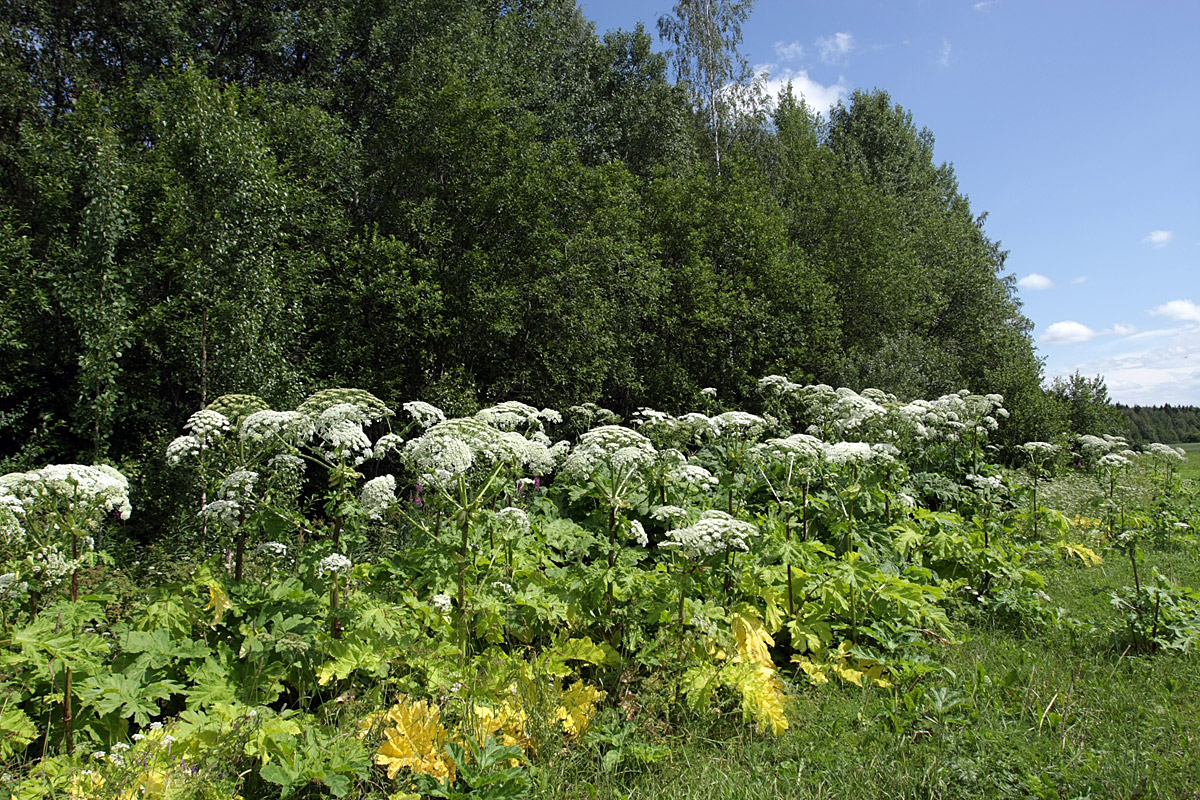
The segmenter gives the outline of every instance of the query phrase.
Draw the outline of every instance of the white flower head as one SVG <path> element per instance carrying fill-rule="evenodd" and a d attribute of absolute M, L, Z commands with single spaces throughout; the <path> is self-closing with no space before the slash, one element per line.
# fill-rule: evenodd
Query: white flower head
<path fill-rule="evenodd" d="M 838 465 L 847 465 L 863 463 L 870 461 L 874 454 L 869 444 L 858 442 L 840 442 L 833 444 L 827 444 L 824 448 L 824 457 L 828 463 Z"/>
<path fill-rule="evenodd" d="M 222 483 L 220 490 L 225 499 L 237 501 L 246 501 L 253 497 L 255 485 L 259 476 L 257 472 L 248 470 L 238 470 L 228 475 Z"/>
<path fill-rule="evenodd" d="M 338 553 L 334 553 L 327 556 L 320 561 L 317 566 L 317 572 L 319 576 L 323 576 L 327 574 L 335 576 L 349 572 L 353 565 L 352 561 L 345 555 Z"/>
<path fill-rule="evenodd" d="M 672 505 L 663 505 L 654 508 L 650 511 L 650 515 L 653 519 L 664 522 L 666 521 L 686 518 L 687 514 L 686 510 L 678 506 Z"/>
<path fill-rule="evenodd" d="M 753 524 L 735 519 L 727 513 L 712 509 L 704 512 L 694 525 L 668 532 L 666 540 L 661 543 L 662 548 L 676 548 L 689 560 L 697 560 L 732 550 L 749 551 L 749 539 L 759 533 Z"/>
<path fill-rule="evenodd" d="M 452 600 L 449 594 L 440 593 L 432 596 L 430 602 L 434 609 L 443 614 L 449 613 L 452 606 Z"/>
<path fill-rule="evenodd" d="M 224 527 L 235 528 L 241 524 L 242 505 L 235 500 L 215 500 L 206 504 L 200 513 L 209 523 Z"/>
<path fill-rule="evenodd" d="M 196 436 L 185 435 L 176 438 L 166 447 L 166 458 L 169 464 L 176 465 L 186 459 L 195 458 L 199 456 L 201 449 L 201 441 Z"/>
<path fill-rule="evenodd" d="M 516 401 L 505 401 L 489 407 L 482 409 L 475 414 L 475 418 L 504 431 L 536 430 L 542 427 L 541 412 L 532 406 Z"/>
<path fill-rule="evenodd" d="M 288 551 L 287 545 L 279 542 L 271 541 L 259 543 L 255 549 L 257 553 L 272 559 L 281 559 L 286 558 Z"/>
<path fill-rule="evenodd" d="M 640 521 L 633 519 L 629 521 L 630 531 L 630 537 L 642 547 L 649 547 L 649 539 L 644 527 Z"/>
<path fill-rule="evenodd" d="M 740 411 L 729 411 L 710 418 L 720 436 L 726 438 L 753 439 L 766 430 L 768 424 L 766 420 L 756 415 Z"/>
<path fill-rule="evenodd" d="M 210 409 L 205 409 L 192 414 L 184 425 L 185 430 L 189 430 L 195 438 L 205 445 L 210 445 L 230 430 L 230 422 L 226 416 Z"/>
<path fill-rule="evenodd" d="M 307 443 L 314 433 L 314 423 L 311 417 L 298 411 L 283 411 L 263 410 L 251 414 L 243 419 L 239 428 L 239 437 L 242 441 L 253 444 L 265 444 L 277 442 L 294 447 Z"/>
<path fill-rule="evenodd" d="M 370 520 L 381 520 L 386 509 L 396 502 L 395 490 L 396 486 L 396 481 L 393 475 L 388 474 L 369 480 L 364 484 L 360 493 L 360 501 L 364 512 Z"/>
<path fill-rule="evenodd" d="M 650 466 L 654 461 L 656 450 L 648 438 L 631 429 L 615 425 L 607 425 L 592 429 L 583 434 L 563 464 L 562 474 L 573 480 L 587 481 L 598 475 L 628 475 Z"/>
<path fill-rule="evenodd" d="M 520 535 L 525 535 L 529 533 L 531 529 L 530 519 L 525 511 L 517 507 L 507 507 L 497 512 L 496 517 L 498 522 L 504 530 L 514 532 Z"/>
<path fill-rule="evenodd" d="M 446 417 L 442 410 L 426 402 L 417 400 L 404 403 L 402 407 L 422 429 L 427 429 L 441 422 L 445 421 Z"/>

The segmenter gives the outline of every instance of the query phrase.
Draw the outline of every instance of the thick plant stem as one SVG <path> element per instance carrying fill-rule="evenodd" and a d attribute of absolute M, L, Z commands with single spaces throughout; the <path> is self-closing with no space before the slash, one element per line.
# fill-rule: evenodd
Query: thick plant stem
<path fill-rule="evenodd" d="M 333 639 L 341 639 L 342 629 L 340 623 L 337 617 L 337 613 L 339 605 L 339 588 L 337 574 L 333 573 L 333 581 L 330 591 L 330 634 Z"/>
<path fill-rule="evenodd" d="M 609 610 L 613 609 L 614 601 L 614 591 L 611 576 L 611 571 L 615 568 L 616 554 L 616 507 L 610 505 L 608 521 L 609 545 L 608 564 L 610 575 L 606 580 L 606 599 Z"/>
<path fill-rule="evenodd" d="M 787 567 L 787 580 L 789 616 L 794 616 L 795 612 L 793 577 L 792 566 L 789 559 Z M 785 541 L 790 543 L 791 539 L 790 532 L 790 510 L 785 510 L 784 530 L 785 532 Z"/>
<path fill-rule="evenodd" d="M 72 693 L 73 669 L 68 666 L 65 672 L 65 685 L 63 702 L 64 724 L 64 742 L 66 753 L 72 756 L 74 747 L 73 738 L 73 730 L 72 707 L 71 699 Z"/>
<path fill-rule="evenodd" d="M 677 672 L 674 703 L 678 703 L 681 688 L 684 644 L 684 624 L 685 582 L 686 571 L 681 569 L 679 575 L 678 627 L 677 658 L 679 672 Z"/>

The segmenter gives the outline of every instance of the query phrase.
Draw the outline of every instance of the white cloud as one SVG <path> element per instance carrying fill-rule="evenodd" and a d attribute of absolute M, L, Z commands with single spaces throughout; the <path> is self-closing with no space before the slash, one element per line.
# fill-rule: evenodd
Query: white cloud
<path fill-rule="evenodd" d="M 1148 331 L 1123 340 L 1121 344 L 1142 343 L 1142 347 L 1112 356 L 1079 363 L 1062 363 L 1047 372 L 1052 375 L 1068 376 L 1077 370 L 1086 375 L 1103 375 L 1111 397 L 1116 402 L 1145 405 L 1193 405 L 1200 404 L 1200 325 L 1185 325 L 1171 330 Z"/>
<path fill-rule="evenodd" d="M 951 44 L 948 39 L 943 39 L 942 47 L 940 53 L 937 63 L 942 69 L 950 67 Z"/>
<path fill-rule="evenodd" d="M 1141 242 L 1148 243 L 1156 247 L 1164 247 L 1172 241 L 1174 233 L 1169 230 L 1153 230 Z"/>
<path fill-rule="evenodd" d="M 996 4 L 996 0 L 980 0 L 980 2 L 976 2 L 973 6 L 974 10 L 978 12 L 989 12 Z"/>
<path fill-rule="evenodd" d="M 838 32 L 831 36 L 818 38 L 816 44 L 822 61 L 828 63 L 838 63 L 850 52 L 854 49 L 855 44 L 852 34 L 844 32 Z"/>
<path fill-rule="evenodd" d="M 1181 299 L 1168 302 L 1149 311 L 1151 315 L 1164 316 L 1182 322 L 1193 322 L 1200 323 L 1200 306 L 1189 299 Z"/>
<path fill-rule="evenodd" d="M 1123 323 L 1116 323 L 1111 330 L 1111 332 L 1119 336 L 1129 336 L 1136 333 L 1137 329 L 1135 326 Z"/>
<path fill-rule="evenodd" d="M 1018 281 L 1018 286 L 1024 289 L 1035 290 L 1044 290 L 1052 288 L 1055 284 L 1047 277 L 1037 273 L 1030 273 Z"/>
<path fill-rule="evenodd" d="M 774 44 L 774 51 L 777 57 L 786 62 L 800 59 L 803 55 L 803 48 L 800 42 L 796 41 L 790 43 L 786 43 L 777 40 Z"/>
<path fill-rule="evenodd" d="M 1087 276 L 1079 276 L 1071 280 L 1071 285 L 1077 285 L 1082 284 L 1088 280 Z"/>
<path fill-rule="evenodd" d="M 1085 342 L 1099 335 L 1098 332 L 1081 323 L 1074 321 L 1064 321 L 1051 324 L 1047 329 L 1045 334 L 1041 337 L 1041 341 L 1048 345 L 1065 345 Z"/>
<path fill-rule="evenodd" d="M 803 99 L 812 112 L 821 114 L 828 118 L 829 109 L 839 101 L 849 96 L 849 88 L 842 77 L 837 83 L 829 86 L 823 85 L 809 77 L 807 70 L 796 70 L 781 68 L 774 64 L 758 65 L 756 71 L 764 81 L 764 88 L 771 99 L 777 98 L 791 83 L 793 93 L 797 100 Z"/>

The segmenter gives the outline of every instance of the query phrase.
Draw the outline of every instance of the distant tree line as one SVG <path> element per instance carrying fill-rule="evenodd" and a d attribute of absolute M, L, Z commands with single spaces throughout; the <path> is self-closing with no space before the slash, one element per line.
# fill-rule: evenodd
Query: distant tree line
<path fill-rule="evenodd" d="M 1128 424 L 1130 441 L 1142 445 L 1153 442 L 1173 443 L 1200 442 L 1200 407 L 1192 406 L 1126 406 L 1118 403 L 1116 407 L 1123 414 Z"/>
<path fill-rule="evenodd" d="M 595 401 L 625 414 L 643 405 L 683 411 L 709 386 L 730 403 L 744 403 L 762 374 L 927 397 L 963 388 L 1003 394 L 1013 414 L 1006 436 L 1015 441 L 1049 438 L 1067 426 L 1059 401 L 1041 387 L 1042 370 L 999 243 L 990 239 L 948 164 L 934 162 L 933 137 L 883 91 L 859 92 L 830 110 L 810 108 L 789 94 L 765 103 L 748 84 L 736 100 L 671 81 L 667 61 L 643 28 L 599 34 L 571 0 L 448 0 L 239 3 L 32 0 L 3 4 L 0 58 L 0 456 L 10 465 L 108 459 L 150 475 L 183 418 L 223 392 L 253 392 L 287 408 L 314 388 L 360 386 L 392 402 L 422 398 L 454 411 L 503 398 L 557 406 Z M 672 31 L 677 46 L 704 49 L 707 39 L 684 36 L 682 13 Z M 735 61 L 710 60 L 698 74 L 738 74 Z"/>

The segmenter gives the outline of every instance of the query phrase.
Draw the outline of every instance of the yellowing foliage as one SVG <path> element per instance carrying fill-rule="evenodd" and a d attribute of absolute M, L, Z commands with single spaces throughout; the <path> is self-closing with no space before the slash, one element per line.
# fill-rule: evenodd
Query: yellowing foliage
<path fill-rule="evenodd" d="M 736 638 L 734 667 L 722 675 L 722 682 L 734 688 L 741 694 L 744 715 L 757 721 L 760 731 L 769 726 L 774 735 L 779 735 L 789 727 L 784 708 L 787 697 L 769 651 L 774 642 L 762 621 L 756 618 L 735 614 L 732 619 L 731 626 Z"/>
<path fill-rule="evenodd" d="M 454 762 L 446 756 L 445 747 L 450 738 L 440 719 L 440 708 L 423 700 L 415 702 L 401 694 L 396 704 L 386 711 L 386 721 L 389 726 L 384 729 L 384 740 L 375 756 L 375 763 L 386 767 L 389 779 L 394 779 L 402 768 L 414 773 L 427 774 L 443 782 L 453 782 L 455 775 Z"/>
<path fill-rule="evenodd" d="M 1059 541 L 1058 546 L 1063 549 L 1067 557 L 1074 556 L 1080 560 L 1085 566 L 1090 567 L 1097 566 L 1103 562 L 1103 557 L 1090 548 L 1080 544 L 1071 543 L 1064 541 Z"/>
<path fill-rule="evenodd" d="M 555 709 L 555 716 L 567 733 L 573 736 L 579 735 L 586 729 L 596 712 L 596 704 L 605 698 L 606 693 L 586 684 L 581 680 L 577 680 L 561 697 L 562 704 Z"/>
<path fill-rule="evenodd" d="M 794 655 L 791 660 L 803 670 L 815 684 L 827 683 L 831 674 L 846 682 L 859 686 L 870 685 L 882 688 L 890 688 L 894 685 L 886 678 L 886 667 L 881 663 L 872 659 L 859 657 L 850 652 L 846 642 L 842 642 L 836 651 L 823 653 L 819 660 L 805 655 Z"/>
<path fill-rule="evenodd" d="M 487 706 L 473 705 L 473 734 L 476 741 L 483 742 L 488 736 L 498 738 L 505 745 L 527 748 L 530 743 L 526 730 L 527 714 L 513 699 L 509 698 L 497 709 Z"/>

